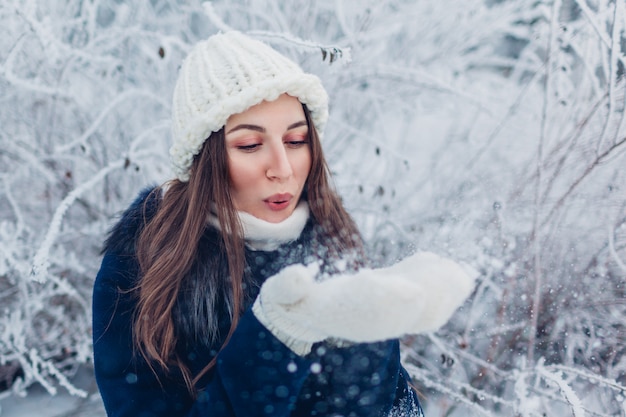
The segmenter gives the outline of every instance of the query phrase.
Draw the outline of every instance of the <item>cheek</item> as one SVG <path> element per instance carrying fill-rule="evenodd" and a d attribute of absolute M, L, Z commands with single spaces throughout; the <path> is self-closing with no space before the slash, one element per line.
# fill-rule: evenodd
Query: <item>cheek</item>
<path fill-rule="evenodd" d="M 236 159 L 229 159 L 228 164 L 228 169 L 231 188 L 236 192 L 240 192 L 253 185 L 256 176 L 252 169 L 253 165 L 244 163 L 241 161 Z"/>
<path fill-rule="evenodd" d="M 296 176 L 300 178 L 304 178 L 308 177 L 311 170 L 311 152 L 307 150 L 307 151 L 299 154 L 293 159 L 291 163 L 291 167 L 296 175 Z"/>

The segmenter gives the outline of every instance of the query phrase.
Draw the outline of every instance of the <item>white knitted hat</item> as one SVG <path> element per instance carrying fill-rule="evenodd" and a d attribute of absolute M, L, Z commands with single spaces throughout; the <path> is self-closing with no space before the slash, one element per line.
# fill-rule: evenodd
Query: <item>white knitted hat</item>
<path fill-rule="evenodd" d="M 231 115 L 239 113 L 263 101 L 272 101 L 284 93 L 298 98 L 310 111 L 313 123 L 320 138 L 328 117 L 328 96 L 318 77 L 303 72 L 298 65 L 267 45 L 236 31 L 215 34 L 196 45 L 183 62 L 175 88 L 173 99 L 173 144 L 170 149 L 172 168 L 177 178 L 184 182 L 189 181 L 189 172 L 194 156 L 199 153 L 204 142 L 212 133 L 220 130 Z"/>

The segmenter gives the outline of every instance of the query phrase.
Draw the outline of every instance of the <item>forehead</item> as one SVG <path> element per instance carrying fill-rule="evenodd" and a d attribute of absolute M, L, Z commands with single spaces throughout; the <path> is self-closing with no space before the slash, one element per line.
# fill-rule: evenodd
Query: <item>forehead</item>
<path fill-rule="evenodd" d="M 270 101 L 263 101 L 249 108 L 243 112 L 236 114 L 230 116 L 226 123 L 226 131 L 230 127 L 243 123 L 262 126 L 273 123 L 289 125 L 300 120 L 305 120 L 305 117 L 302 105 L 297 98 L 286 94 L 282 94 L 276 100 Z"/>

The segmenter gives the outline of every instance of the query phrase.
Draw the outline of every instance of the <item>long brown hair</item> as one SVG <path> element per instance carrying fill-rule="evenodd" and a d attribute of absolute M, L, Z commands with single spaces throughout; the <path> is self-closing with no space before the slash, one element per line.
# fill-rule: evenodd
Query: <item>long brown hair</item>
<path fill-rule="evenodd" d="M 207 226 L 207 217 L 211 208 L 216 211 L 221 230 L 230 232 L 220 234 L 221 239 L 216 248 L 227 260 L 230 288 L 225 288 L 224 281 L 210 283 L 230 301 L 231 326 L 222 348 L 227 343 L 237 325 L 243 306 L 243 285 L 245 262 L 245 246 L 239 219 L 231 198 L 224 134 L 223 129 L 214 133 L 206 140 L 200 152 L 194 159 L 191 169 L 189 182 L 185 183 L 175 179 L 153 192 L 164 194 L 155 215 L 145 226 L 138 239 L 137 254 L 141 276 L 137 289 L 138 304 L 134 320 L 133 334 L 135 347 L 151 367 L 155 365 L 166 371 L 175 367 L 179 369 L 190 393 L 195 394 L 195 383 L 214 366 L 215 358 L 208 363 L 197 375 L 193 375 L 184 361 L 176 355 L 177 331 L 173 314 L 183 281 L 191 269 L 197 256 L 199 243 Z M 313 217 L 330 239 L 326 243 L 338 257 L 344 252 L 351 251 L 362 253 L 363 247 L 357 227 L 331 186 L 328 167 L 323 154 L 320 141 L 307 108 L 303 106 L 309 129 L 309 142 L 312 164 L 305 188 L 305 194 Z"/>

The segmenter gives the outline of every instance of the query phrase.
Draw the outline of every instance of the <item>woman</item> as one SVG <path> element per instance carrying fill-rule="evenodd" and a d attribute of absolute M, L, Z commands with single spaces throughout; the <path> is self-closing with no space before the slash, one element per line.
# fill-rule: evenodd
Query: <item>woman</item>
<path fill-rule="evenodd" d="M 268 46 L 234 31 L 215 35 L 195 47 L 183 63 L 174 93 L 172 163 L 176 178 L 161 187 L 144 191 L 124 214 L 107 239 L 103 261 L 94 286 L 93 303 L 94 360 L 97 382 L 109 416 L 422 416 L 421 408 L 400 361 L 397 336 L 433 330 L 442 325 L 470 293 L 474 282 L 456 264 L 431 254 L 418 254 L 388 269 L 363 269 L 365 261 L 362 241 L 355 225 L 330 186 L 319 138 L 327 119 L 327 95 L 317 77 L 303 72 L 297 65 Z M 450 285 L 459 289 L 451 295 Z"/>

